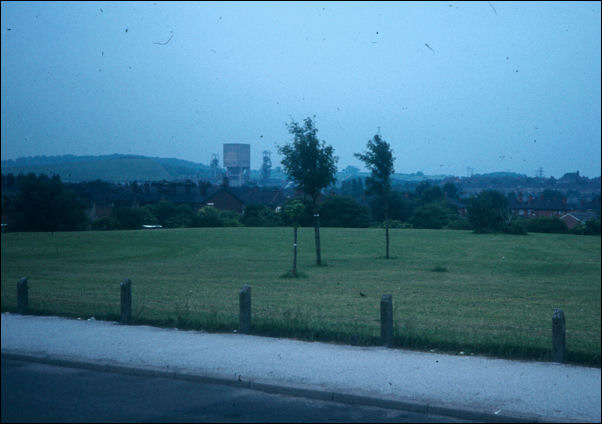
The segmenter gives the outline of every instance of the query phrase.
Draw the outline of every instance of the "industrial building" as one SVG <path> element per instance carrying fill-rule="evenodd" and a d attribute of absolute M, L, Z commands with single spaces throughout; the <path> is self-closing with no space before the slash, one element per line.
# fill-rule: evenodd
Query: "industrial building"
<path fill-rule="evenodd" d="M 223 164 L 227 171 L 227 175 L 230 186 L 235 187 L 241 186 L 249 182 L 250 170 L 250 144 L 232 143 L 223 144 Z"/>

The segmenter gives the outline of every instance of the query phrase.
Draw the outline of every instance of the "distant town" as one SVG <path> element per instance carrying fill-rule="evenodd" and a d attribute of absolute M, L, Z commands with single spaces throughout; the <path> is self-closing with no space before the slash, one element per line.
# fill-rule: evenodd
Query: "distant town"
<path fill-rule="evenodd" d="M 61 182 L 87 204 L 86 213 L 91 223 L 111 217 L 116 207 L 137 208 L 162 202 L 185 206 L 194 212 L 208 206 L 241 214 L 252 206 L 259 206 L 277 214 L 290 199 L 303 197 L 278 166 L 272 167 L 270 152 L 262 151 L 262 167 L 258 170 L 250 170 L 250 149 L 248 144 L 224 144 L 222 167 L 217 153 L 209 165 L 180 160 L 129 155 L 36 157 L 2 161 L 2 197 L 14 195 L 18 192 L 18 176 L 32 174 L 60 177 Z M 408 174 L 394 174 L 392 180 L 393 190 L 413 208 L 424 202 L 425 188 L 436 186 L 450 209 L 460 217 L 465 217 L 470 198 L 485 190 L 495 190 L 507 197 L 510 216 L 563 218 L 569 229 L 587 220 L 600 216 L 601 177 L 589 178 L 580 175 L 579 171 L 567 172 L 560 178 L 545 178 L 540 170 L 534 177 L 508 172 L 469 175 L 464 176 L 425 175 L 420 172 Z M 337 172 L 337 182 L 323 191 L 323 198 L 344 197 L 354 199 L 354 205 L 369 208 L 372 200 L 365 192 L 365 178 L 370 175 L 353 166 L 348 166 Z M 406 216 L 400 210 L 399 221 L 412 221 L 412 215 Z M 372 222 L 379 220 L 373 213 Z M 3 223 L 7 217 L 3 209 Z"/>

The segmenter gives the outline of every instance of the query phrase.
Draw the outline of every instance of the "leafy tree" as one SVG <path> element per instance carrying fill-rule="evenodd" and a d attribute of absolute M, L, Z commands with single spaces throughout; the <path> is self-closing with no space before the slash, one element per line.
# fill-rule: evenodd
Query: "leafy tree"
<path fill-rule="evenodd" d="M 294 121 L 287 125 L 288 130 L 293 136 L 293 143 L 278 147 L 279 153 L 283 156 L 282 163 L 284 171 L 292 182 L 307 195 L 311 197 L 314 210 L 315 222 L 315 234 L 316 264 L 321 266 L 320 231 L 319 215 L 317 201 L 320 191 L 336 181 L 336 163 L 338 158 L 334 156 L 334 150 L 332 146 L 328 146 L 317 138 L 317 130 L 312 119 L 308 117 L 304 121 L 303 127 Z"/>
<path fill-rule="evenodd" d="M 138 208 L 121 206 L 123 207 L 115 207 L 112 212 L 112 217 L 118 222 L 118 228 L 125 229 L 140 229 L 145 224 L 153 225 L 158 224 L 157 218 L 150 212 L 149 208 L 145 207 Z M 102 224 L 108 229 L 112 229 L 113 221 L 106 221 Z M 101 224 L 97 224 L 96 228 Z"/>
<path fill-rule="evenodd" d="M 450 219 L 450 211 L 444 202 L 440 201 L 441 202 L 433 202 L 420 206 L 414 210 L 414 212 L 410 220 L 414 228 L 427 229 L 440 229 L 447 225 Z"/>
<path fill-rule="evenodd" d="M 416 196 L 421 197 L 423 192 L 429 188 L 432 187 L 431 183 L 428 181 L 422 181 L 416 186 L 415 191 Z"/>
<path fill-rule="evenodd" d="M 422 205 L 426 205 L 430 203 L 439 202 L 443 200 L 445 195 L 442 189 L 438 186 L 430 186 L 430 185 L 421 192 L 420 197 L 420 201 Z"/>
<path fill-rule="evenodd" d="M 314 208 L 313 204 L 311 200 L 303 199 L 288 199 L 283 206 L 284 211 L 292 203 L 296 202 L 300 202 L 304 207 L 303 211 L 295 218 L 299 226 L 304 227 L 309 227 L 314 226 L 315 222 L 314 213 Z M 294 225 L 294 222 L 290 215 L 284 213 L 281 218 L 283 225 Z"/>
<path fill-rule="evenodd" d="M 361 154 L 357 153 L 353 155 L 361 160 L 371 172 L 370 176 L 366 178 L 367 193 L 375 195 L 382 199 L 384 207 L 386 246 L 386 258 L 389 258 L 389 216 L 388 218 L 391 187 L 391 176 L 394 172 L 393 163 L 395 159 L 389 144 L 377 134 L 367 144 L 367 151 Z"/>
<path fill-rule="evenodd" d="M 168 228 L 183 228 L 191 226 L 193 212 L 191 206 L 187 204 L 181 204 L 176 206 L 175 213 L 168 218 L 166 223 L 164 226 Z"/>
<path fill-rule="evenodd" d="M 473 226 L 475 232 L 496 232 L 503 231 L 508 220 L 508 201 L 500 192 L 493 190 L 484 190 L 475 197 L 471 198 L 469 203 L 467 216 L 469 221 Z"/>
<path fill-rule="evenodd" d="M 453 183 L 449 182 L 447 182 L 443 187 L 443 192 L 450 198 L 455 199 L 459 199 L 460 195 L 460 188 Z"/>
<path fill-rule="evenodd" d="M 322 225 L 329 227 L 338 227 L 357 228 L 368 227 L 370 223 L 369 212 L 368 208 L 360 204 L 351 197 L 347 196 L 328 196 L 320 203 L 320 215 L 322 218 Z"/>
<path fill-rule="evenodd" d="M 75 193 L 64 187 L 59 176 L 55 175 L 51 178 L 43 174 L 36 176 L 33 172 L 25 176 L 19 175 L 17 179 L 19 190 L 17 195 L 6 198 L 5 207 L 8 211 L 9 229 L 16 231 L 69 231 L 84 230 L 88 222 L 85 212 L 86 206 L 82 200 L 76 197 Z"/>

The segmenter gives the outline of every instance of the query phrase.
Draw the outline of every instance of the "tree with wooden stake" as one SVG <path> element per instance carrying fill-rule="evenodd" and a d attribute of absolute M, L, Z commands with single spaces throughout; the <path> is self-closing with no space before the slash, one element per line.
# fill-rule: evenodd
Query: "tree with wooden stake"
<path fill-rule="evenodd" d="M 384 209 L 386 244 L 386 258 L 390 258 L 389 251 L 389 220 L 388 215 L 389 203 L 391 192 L 391 176 L 394 172 L 393 164 L 395 159 L 389 144 L 377 134 L 367 144 L 367 151 L 362 154 L 358 153 L 353 155 L 361 160 L 371 172 L 370 176 L 366 178 L 367 193 L 379 196 L 383 200 Z"/>
<path fill-rule="evenodd" d="M 287 125 L 288 130 L 294 137 L 292 143 L 282 146 L 278 146 L 279 153 L 283 156 L 282 163 L 284 171 L 292 182 L 307 195 L 311 197 L 314 211 L 315 223 L 316 264 L 321 265 L 319 214 L 317 206 L 317 199 L 321 191 L 336 181 L 336 163 L 338 158 L 333 155 L 334 150 L 332 146 L 328 146 L 317 138 L 317 131 L 311 118 L 307 117 L 304 121 L 303 127 L 294 121 Z"/>
<path fill-rule="evenodd" d="M 299 216 L 304 212 L 305 208 L 304 204 L 300 200 L 295 200 L 285 206 L 285 213 L 291 218 L 293 222 L 294 236 L 294 242 L 292 275 L 295 279 L 297 276 L 297 242 L 298 224 Z"/>

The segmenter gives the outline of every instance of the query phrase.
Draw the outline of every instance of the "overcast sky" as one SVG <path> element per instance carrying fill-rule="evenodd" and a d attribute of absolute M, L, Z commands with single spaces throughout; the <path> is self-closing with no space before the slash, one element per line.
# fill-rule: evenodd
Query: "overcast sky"
<path fill-rule="evenodd" d="M 314 115 L 319 137 L 334 147 L 340 170 L 349 165 L 364 167 L 352 154 L 365 151 L 367 141 L 379 132 L 393 147 L 396 173 L 412 173 L 466 175 L 469 167 L 476 173 L 511 171 L 534 176 L 540 166 L 546 177 L 577 171 L 592 178 L 601 174 L 601 2 L 205 2 L 197 3 L 159 2 L 1 2 L 1 159 L 38 155 L 99 155 L 117 153 L 178 158 L 208 164 L 215 153 L 223 160 L 222 143 L 251 143 L 251 167 L 259 169 L 263 150 L 271 150 L 274 166 L 281 165 L 276 146 L 292 141 L 285 124 Z"/>

